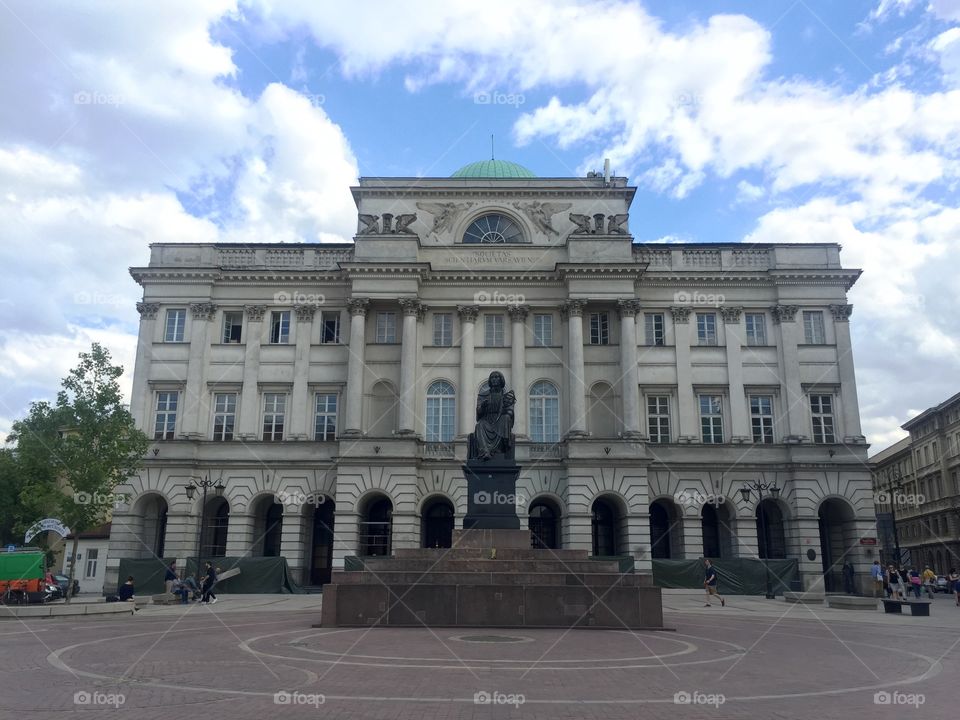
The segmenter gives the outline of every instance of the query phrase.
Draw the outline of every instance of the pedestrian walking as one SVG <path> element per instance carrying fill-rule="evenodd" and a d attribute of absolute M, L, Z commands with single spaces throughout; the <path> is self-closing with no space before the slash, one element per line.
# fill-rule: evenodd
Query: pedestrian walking
<path fill-rule="evenodd" d="M 216 596 L 213 591 L 217 578 L 216 572 L 211 562 L 205 563 L 206 574 L 203 580 L 203 595 L 201 600 L 201 604 L 215 604 L 217 600 Z"/>
<path fill-rule="evenodd" d="M 842 575 L 845 594 L 855 594 L 854 577 L 855 570 L 853 565 L 848 559 L 844 564 L 842 568 Z"/>
<path fill-rule="evenodd" d="M 176 561 L 174 560 L 167 566 L 164 579 L 165 585 L 165 591 L 168 593 L 172 593 L 174 584 L 179 580 L 176 571 Z"/>
<path fill-rule="evenodd" d="M 920 599 L 921 595 L 921 577 L 919 572 L 915 568 L 911 568 L 908 573 L 908 580 L 910 588 L 913 592 L 916 599 Z"/>
<path fill-rule="evenodd" d="M 957 606 L 960 606 L 960 574 L 958 574 L 955 568 L 951 568 L 948 575 L 948 588 L 954 592 Z"/>
<path fill-rule="evenodd" d="M 706 600 L 705 607 L 711 607 L 711 596 L 715 596 L 720 599 L 721 607 L 725 606 L 725 599 L 718 593 L 718 577 L 710 559 L 704 559 L 705 566 L 704 585 L 706 592 Z"/>
<path fill-rule="evenodd" d="M 874 597 L 883 597 L 884 595 L 885 587 L 884 572 L 879 560 L 875 560 L 871 568 L 871 575 L 874 585 Z"/>
<path fill-rule="evenodd" d="M 888 593 L 891 599 L 898 600 L 902 600 L 902 587 L 898 571 L 894 565 L 890 564 L 887 569 L 885 579 L 886 580 Z"/>
<path fill-rule="evenodd" d="M 929 598 L 933 599 L 935 590 L 936 574 L 928 564 L 922 574 L 923 586 Z"/>

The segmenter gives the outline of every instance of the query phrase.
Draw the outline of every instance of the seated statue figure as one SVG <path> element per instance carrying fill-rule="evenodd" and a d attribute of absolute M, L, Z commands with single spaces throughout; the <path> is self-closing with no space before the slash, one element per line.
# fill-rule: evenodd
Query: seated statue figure
<path fill-rule="evenodd" d="M 488 388 L 479 393 L 477 403 L 477 421 L 474 432 L 470 438 L 468 458 L 484 461 L 496 458 L 512 459 L 512 429 L 514 421 L 515 394 L 511 391 L 505 391 L 505 379 L 502 373 L 495 371 L 488 377 Z"/>

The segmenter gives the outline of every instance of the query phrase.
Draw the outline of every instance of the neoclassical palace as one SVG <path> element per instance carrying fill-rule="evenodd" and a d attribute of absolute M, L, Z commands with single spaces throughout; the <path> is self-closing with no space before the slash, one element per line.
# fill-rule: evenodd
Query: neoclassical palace
<path fill-rule="evenodd" d="M 632 556 L 641 571 L 657 558 L 797 557 L 803 585 L 831 584 L 847 558 L 865 575 L 875 550 L 858 539 L 875 534 L 871 480 L 860 422 L 846 296 L 860 271 L 841 267 L 838 244 L 647 244 L 634 242 L 630 230 L 644 221 L 631 207 L 636 189 L 617 176 L 539 178 L 513 162 L 485 161 L 466 166 L 449 178 L 362 178 L 352 190 L 358 209 L 358 233 L 349 244 L 152 244 L 149 264 L 130 271 L 143 290 L 131 412 L 153 441 L 142 471 L 120 489 L 130 500 L 115 511 L 106 586 L 115 584 L 120 558 L 170 557 L 209 556 L 283 556 L 303 584 L 323 584 L 347 556 L 388 554 L 395 548 L 448 546 L 466 511 L 466 435 L 474 429 L 476 395 L 492 371 L 501 370 L 515 396 L 516 461 L 523 467 L 516 502 L 534 546 L 590 549 L 595 556 Z M 764 495 L 740 492 L 747 482 L 768 485 Z"/>

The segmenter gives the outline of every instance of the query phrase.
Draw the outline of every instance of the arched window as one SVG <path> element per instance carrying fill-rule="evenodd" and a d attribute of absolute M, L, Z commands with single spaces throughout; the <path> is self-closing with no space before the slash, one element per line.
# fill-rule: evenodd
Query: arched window
<path fill-rule="evenodd" d="M 537 500 L 530 506 L 528 523 L 531 535 L 531 547 L 541 549 L 556 549 L 560 548 L 559 514 L 552 503 L 542 500 Z"/>
<path fill-rule="evenodd" d="M 445 498 L 435 498 L 429 502 L 422 512 L 421 523 L 421 546 L 425 548 L 450 548 L 452 544 L 452 535 L 455 522 L 453 505 Z"/>
<path fill-rule="evenodd" d="M 501 214 L 493 213 L 479 217 L 470 224 L 463 236 L 463 243 L 521 243 L 525 241 L 520 227 L 510 218 Z"/>
<path fill-rule="evenodd" d="M 360 524 L 360 547 L 362 555 L 371 556 L 387 556 L 391 555 L 392 537 L 392 503 L 387 497 L 374 497 L 368 503 L 366 512 L 362 516 Z"/>
<path fill-rule="evenodd" d="M 455 390 L 450 383 L 443 381 L 437 381 L 430 385 L 427 392 L 426 405 L 426 441 L 431 442 L 450 442 L 455 434 Z"/>
<path fill-rule="evenodd" d="M 592 505 L 592 552 L 594 556 L 600 557 L 617 555 L 619 549 L 617 539 L 619 519 L 619 514 L 615 506 L 608 499 L 598 498 Z"/>
<path fill-rule="evenodd" d="M 534 384 L 530 391 L 529 402 L 529 412 L 530 434 L 531 440 L 536 443 L 555 443 L 559 441 L 559 396 L 556 386 L 547 381 L 541 381 Z"/>

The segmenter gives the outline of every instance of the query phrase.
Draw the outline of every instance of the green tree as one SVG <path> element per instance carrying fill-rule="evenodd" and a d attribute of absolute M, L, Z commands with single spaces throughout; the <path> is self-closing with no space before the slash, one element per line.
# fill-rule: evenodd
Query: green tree
<path fill-rule="evenodd" d="M 21 543 L 24 526 L 23 506 L 20 500 L 20 495 L 24 482 L 18 468 L 15 455 L 11 449 L 0 449 L 0 544 Z"/>
<path fill-rule="evenodd" d="M 33 404 L 27 418 L 14 424 L 11 438 L 16 444 L 15 457 L 24 484 L 19 499 L 30 517 L 55 516 L 71 529 L 74 537 L 70 554 L 70 588 L 74 577 L 79 534 L 105 523 L 116 500 L 115 488 L 140 468 L 149 443 L 147 436 L 135 427 L 133 418 L 122 402 L 118 381 L 124 368 L 111 364 L 110 352 L 94 342 L 89 353 L 81 353 L 79 363 L 64 380 L 55 405 L 42 402 Z"/>

